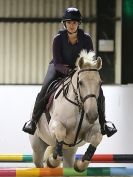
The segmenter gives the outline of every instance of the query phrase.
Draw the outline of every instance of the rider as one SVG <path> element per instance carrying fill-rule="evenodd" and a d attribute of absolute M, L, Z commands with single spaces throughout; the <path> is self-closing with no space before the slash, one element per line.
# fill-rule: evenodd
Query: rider
<path fill-rule="evenodd" d="M 53 58 L 51 62 L 49 64 L 48 70 L 44 80 L 43 85 L 40 92 L 38 93 L 34 107 L 33 113 L 32 114 L 32 118 L 30 121 L 26 122 L 23 128 L 23 131 L 33 135 L 34 134 L 36 129 L 36 125 L 43 112 L 45 108 L 47 103 L 47 99 L 45 98 L 45 94 L 48 87 L 51 82 L 57 78 L 67 76 L 70 71 L 70 70 L 74 69 L 75 65 L 75 62 L 79 54 L 82 49 L 86 49 L 88 51 L 93 50 L 93 46 L 92 41 L 90 35 L 85 33 L 82 29 L 78 29 L 82 19 L 80 12 L 77 8 L 71 7 L 70 7 L 65 10 L 64 15 L 62 21 L 65 29 L 61 31 L 58 32 L 53 41 Z M 113 134 L 117 132 L 116 128 L 115 128 L 114 124 L 110 123 L 113 125 L 109 126 L 108 126 L 106 121 L 105 118 L 105 98 L 103 94 L 102 87 L 100 90 L 100 94 L 98 100 L 98 104 L 99 120 L 101 127 L 101 132 L 104 136 L 106 134 L 108 137 L 113 135 Z"/>

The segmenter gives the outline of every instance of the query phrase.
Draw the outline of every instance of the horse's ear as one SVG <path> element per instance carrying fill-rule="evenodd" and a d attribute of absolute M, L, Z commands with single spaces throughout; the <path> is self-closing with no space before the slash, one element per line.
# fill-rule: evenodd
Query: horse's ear
<path fill-rule="evenodd" d="M 99 71 L 102 67 L 102 61 L 101 57 L 97 57 L 97 68 Z"/>
<path fill-rule="evenodd" d="M 83 57 L 82 57 L 78 59 L 78 61 L 77 65 L 79 68 L 83 68 L 84 62 Z"/>

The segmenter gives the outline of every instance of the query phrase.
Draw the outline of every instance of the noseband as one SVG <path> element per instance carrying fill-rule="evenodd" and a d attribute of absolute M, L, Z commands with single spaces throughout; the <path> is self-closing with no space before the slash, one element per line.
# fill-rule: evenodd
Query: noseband
<path fill-rule="evenodd" d="M 97 71 L 98 73 L 98 70 L 96 69 L 83 69 L 78 72 L 77 83 L 77 88 L 79 91 L 80 98 L 83 104 L 84 104 L 85 101 L 89 98 L 95 97 L 93 98 L 97 99 L 95 94 L 92 94 L 86 95 L 83 99 L 80 92 L 79 83 L 79 75 L 81 72 L 90 71 Z"/>

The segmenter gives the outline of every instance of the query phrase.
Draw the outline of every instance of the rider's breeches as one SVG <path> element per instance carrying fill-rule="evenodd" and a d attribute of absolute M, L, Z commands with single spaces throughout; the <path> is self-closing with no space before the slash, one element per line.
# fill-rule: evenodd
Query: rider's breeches
<path fill-rule="evenodd" d="M 41 90 L 38 94 L 36 98 L 36 99 L 33 111 L 32 118 L 33 120 L 38 121 L 43 112 L 46 105 L 47 101 L 45 97 L 46 92 L 49 85 L 49 84 L 57 78 L 57 74 L 53 63 L 51 64 L 49 64 L 48 70 L 44 80 L 43 83 Z"/>

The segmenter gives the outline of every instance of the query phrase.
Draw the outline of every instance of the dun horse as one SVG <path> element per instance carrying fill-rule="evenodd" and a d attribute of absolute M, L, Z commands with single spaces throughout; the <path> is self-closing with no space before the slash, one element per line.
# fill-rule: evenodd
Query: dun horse
<path fill-rule="evenodd" d="M 45 113 L 41 116 L 37 129 L 34 136 L 30 135 L 30 140 L 33 151 L 33 160 L 37 168 L 38 167 L 44 167 L 44 157 L 48 167 L 54 167 L 52 168 L 59 166 L 63 157 L 63 167 L 74 167 L 78 171 L 84 171 L 88 166 L 91 159 L 94 154 L 97 147 L 102 139 L 102 135 L 100 131 L 100 125 L 98 119 L 98 114 L 97 101 L 99 94 L 101 84 L 101 80 L 99 72 L 102 66 L 102 62 L 101 57 L 95 58 L 95 53 L 91 51 L 88 53 L 84 50 L 82 50 L 76 62 L 76 69 L 73 75 L 65 80 L 61 86 L 57 90 L 54 97 L 52 105 L 49 111 L 51 118 L 49 124 L 46 118 Z M 85 143 L 89 143 L 86 151 L 83 155 L 81 159 L 75 160 L 75 155 L 78 147 L 84 145 Z"/>

